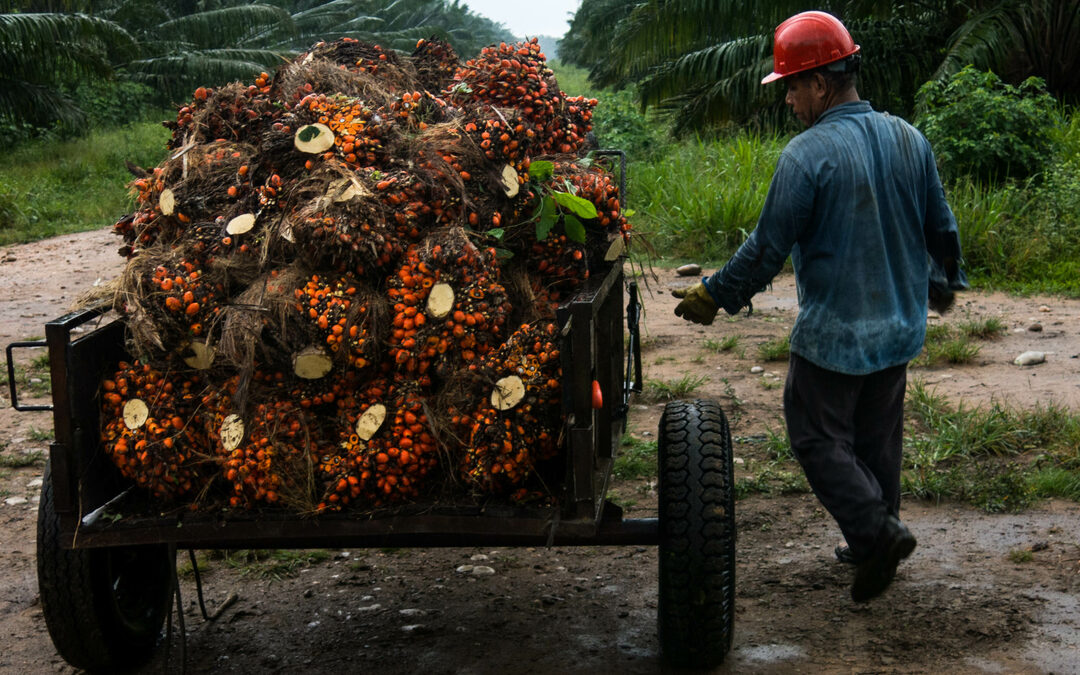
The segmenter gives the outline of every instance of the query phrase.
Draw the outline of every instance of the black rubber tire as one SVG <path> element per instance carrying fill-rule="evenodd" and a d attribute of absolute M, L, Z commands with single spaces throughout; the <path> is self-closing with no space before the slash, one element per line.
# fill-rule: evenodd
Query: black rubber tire
<path fill-rule="evenodd" d="M 675 667 L 707 669 L 720 665 L 731 648 L 734 617 L 735 583 L 735 543 L 736 535 L 732 452 L 729 427 L 723 411 L 716 402 L 708 400 L 670 402 L 665 408 L 659 424 L 659 590 L 658 629 L 662 654 L 667 663 Z"/>
<path fill-rule="evenodd" d="M 51 639 L 59 654 L 71 665 L 92 672 L 114 672 L 128 670 L 147 663 L 160 641 L 163 623 L 169 611 L 172 594 L 172 570 L 166 545 L 133 546 L 96 549 L 70 549 L 60 545 L 59 520 L 54 510 L 51 471 L 47 464 L 44 475 L 38 518 L 37 549 L 38 582 L 43 612 Z"/>

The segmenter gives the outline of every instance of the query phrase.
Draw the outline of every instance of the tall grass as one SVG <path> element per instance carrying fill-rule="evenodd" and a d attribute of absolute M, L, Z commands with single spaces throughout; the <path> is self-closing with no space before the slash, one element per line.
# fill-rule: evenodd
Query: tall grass
<path fill-rule="evenodd" d="M 779 138 L 741 133 L 732 137 L 712 140 L 693 139 L 674 144 L 662 159 L 634 164 L 630 172 L 629 201 L 636 214 L 634 225 L 644 232 L 658 249 L 666 255 L 698 259 L 719 259 L 729 256 L 755 227 L 784 141 Z"/>
<path fill-rule="evenodd" d="M 1053 497 L 1080 498 L 1080 416 L 1065 407 L 1052 404 L 1019 409 L 999 402 L 972 408 L 953 404 L 915 380 L 909 389 L 906 401 L 909 423 L 905 438 L 904 490 L 917 497 L 937 499 L 946 498 L 967 501 L 988 511 L 1021 510 L 1037 499 Z"/>
<path fill-rule="evenodd" d="M 133 178 L 124 165 L 126 160 L 143 167 L 155 167 L 164 157 L 168 131 L 156 122 L 142 122 L 108 130 L 95 131 L 83 138 L 69 141 L 43 140 L 30 141 L 0 155 L 0 245 L 35 240 L 56 235 L 99 228 L 110 225 L 133 206 L 125 186 Z"/>

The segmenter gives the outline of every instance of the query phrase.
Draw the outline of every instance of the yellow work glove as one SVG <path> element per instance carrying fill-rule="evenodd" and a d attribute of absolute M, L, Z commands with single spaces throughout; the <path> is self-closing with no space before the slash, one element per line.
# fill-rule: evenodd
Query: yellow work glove
<path fill-rule="evenodd" d="M 719 310 L 703 282 L 687 288 L 673 290 L 671 295 L 682 300 L 674 310 L 676 316 L 703 325 L 711 325 Z"/>

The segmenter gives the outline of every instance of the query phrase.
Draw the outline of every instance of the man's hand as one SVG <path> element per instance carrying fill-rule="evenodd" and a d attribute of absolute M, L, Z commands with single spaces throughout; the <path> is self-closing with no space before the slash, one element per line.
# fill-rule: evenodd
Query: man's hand
<path fill-rule="evenodd" d="M 928 303 L 930 309 L 936 312 L 940 315 L 943 315 L 951 309 L 955 301 L 955 293 L 946 285 L 931 279 L 929 284 Z"/>
<path fill-rule="evenodd" d="M 674 311 L 677 316 L 702 325 L 711 325 L 719 309 L 703 283 L 699 283 L 688 288 L 672 290 L 672 295 L 683 300 L 677 306 Z"/>

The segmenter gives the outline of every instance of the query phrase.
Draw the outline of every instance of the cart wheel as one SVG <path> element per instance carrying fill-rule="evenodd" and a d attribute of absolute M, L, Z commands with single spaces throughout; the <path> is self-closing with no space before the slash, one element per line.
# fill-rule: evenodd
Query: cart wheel
<path fill-rule="evenodd" d="M 60 542 L 59 519 L 54 509 L 50 466 L 46 465 L 38 514 L 37 557 L 38 582 L 43 612 L 51 639 L 59 654 L 71 665 L 90 671 L 114 672 L 139 666 L 149 660 L 160 639 L 162 625 L 169 610 L 172 593 L 172 568 L 165 545 L 132 546 L 76 550 L 65 548 Z"/>
<path fill-rule="evenodd" d="M 734 616 L 735 540 L 734 492 L 730 433 L 725 415 L 717 403 L 709 400 L 670 402 L 665 408 L 659 427 L 659 594 L 658 625 L 662 653 L 667 662 L 677 667 L 710 668 L 720 664 L 731 647 Z"/>

